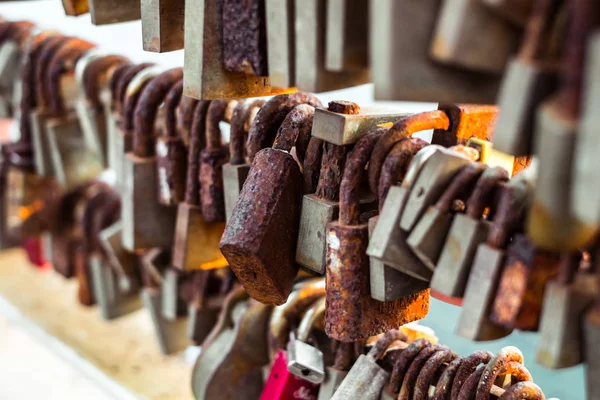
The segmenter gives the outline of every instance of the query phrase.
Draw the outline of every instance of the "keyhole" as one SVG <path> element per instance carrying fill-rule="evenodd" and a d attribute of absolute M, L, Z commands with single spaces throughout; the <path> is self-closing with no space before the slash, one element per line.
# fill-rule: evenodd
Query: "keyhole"
<path fill-rule="evenodd" d="M 302 375 L 306 377 L 310 375 L 310 370 L 309 370 L 305 368 L 306 369 L 302 369 L 301 371 Z"/>
<path fill-rule="evenodd" d="M 417 197 L 421 197 L 425 192 L 425 191 L 424 187 L 420 187 L 417 193 Z"/>
<path fill-rule="evenodd" d="M 253 277 L 255 281 L 257 278 L 257 273 L 255 272 L 253 272 Z"/>

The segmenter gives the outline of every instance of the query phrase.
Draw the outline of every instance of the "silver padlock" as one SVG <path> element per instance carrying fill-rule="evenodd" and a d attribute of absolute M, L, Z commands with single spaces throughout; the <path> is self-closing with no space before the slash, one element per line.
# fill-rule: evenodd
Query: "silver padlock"
<path fill-rule="evenodd" d="M 296 338 L 294 331 L 290 332 L 290 340 L 287 345 L 288 369 L 291 373 L 304 379 L 317 384 L 323 382 L 325 375 L 325 367 L 323 357 L 323 353 L 317 348 L 307 343 L 311 332 L 314 328 L 316 324 L 324 323 L 325 305 L 325 296 L 310 307 L 304 315 L 298 328 L 298 337 Z"/>

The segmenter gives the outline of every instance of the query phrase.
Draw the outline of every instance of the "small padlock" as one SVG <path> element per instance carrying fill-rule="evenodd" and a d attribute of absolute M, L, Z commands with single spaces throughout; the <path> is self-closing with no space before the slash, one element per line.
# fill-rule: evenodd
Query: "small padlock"
<path fill-rule="evenodd" d="M 229 162 L 222 166 L 224 193 L 225 212 L 226 220 L 228 222 L 241 190 L 250 170 L 250 165 L 246 163 L 245 152 L 245 143 L 250 125 L 252 124 L 251 118 L 255 111 L 264 105 L 265 100 L 255 100 L 251 102 L 239 101 L 234 110 L 231 118 L 230 141 L 230 155 Z"/>
<path fill-rule="evenodd" d="M 563 67 L 562 85 L 555 95 L 538 107 L 534 148 L 540 164 L 531 211 L 528 216 L 527 233 L 532 242 L 542 248 L 555 251 L 576 251 L 589 245 L 597 233 L 598 225 L 582 221 L 573 211 L 571 207 L 572 171 L 576 157 L 575 148 L 581 108 L 583 87 L 582 72 L 587 54 L 586 44 L 594 22 L 592 16 L 596 14 L 596 4 L 584 2 L 571 10 L 567 36 L 569 40 L 563 52 Z"/>
<path fill-rule="evenodd" d="M 429 282 L 404 273 L 386 265 L 374 257 L 370 257 L 370 289 L 371 297 L 382 302 L 390 301 L 425 290 L 429 287 Z M 379 191 L 379 209 L 381 213 L 391 187 L 398 182 L 402 182 L 408 169 L 414 154 L 418 153 L 421 149 L 427 146 L 427 142 L 417 138 L 408 138 L 396 144 L 386 159 L 380 176 Z M 369 218 L 369 237 L 370 243 L 377 224 L 379 220 L 379 216 Z M 414 257 L 404 257 L 403 263 L 405 266 L 416 261 Z"/>
<path fill-rule="evenodd" d="M 478 246 L 469 275 L 464 295 L 462 312 L 457 325 L 456 334 L 467 339 L 475 341 L 495 340 L 508 335 L 511 331 L 492 322 L 489 318 L 504 264 L 506 248 L 513 234 L 520 229 L 526 214 L 527 208 L 531 201 L 532 188 L 524 177 L 527 172 L 510 181 L 503 189 L 494 221 L 490 229 L 486 242 Z"/>
<path fill-rule="evenodd" d="M 173 242 L 173 235 L 175 227 L 175 209 L 162 206 L 156 201 L 156 164 L 154 140 L 154 126 L 157 110 L 167 94 L 172 85 L 182 78 L 182 69 L 177 68 L 162 73 L 150 81 L 141 94 L 135 113 L 135 127 L 133 139 L 133 151 L 126 154 L 124 162 L 124 172 L 125 190 L 123 198 L 123 230 L 122 234 L 123 246 L 130 251 L 154 247 L 170 247 Z"/>
<path fill-rule="evenodd" d="M 188 154 L 188 166 L 186 184 L 185 201 L 178 205 L 177 216 L 174 238 L 172 263 L 174 267 L 184 271 L 215 268 L 226 265 L 223 256 L 218 249 L 218 245 L 224 230 L 223 222 L 210 223 L 205 220 L 202 214 L 200 204 L 200 183 L 199 179 L 200 161 L 200 154 L 205 144 L 206 118 L 209 102 L 199 101 L 195 109 Z"/>
<path fill-rule="evenodd" d="M 517 57 L 509 62 L 499 94 L 498 101 L 501 110 L 499 114 L 498 121 L 493 140 L 494 146 L 499 150 L 518 157 L 533 154 L 533 149 L 535 122 L 535 110 L 545 98 L 549 96 L 556 88 L 559 69 L 558 61 L 551 58 L 554 54 L 546 48 L 550 45 L 546 39 L 554 28 L 554 22 L 561 6 L 561 2 L 550 0 L 536 1 L 528 20 L 522 45 Z"/>
<path fill-rule="evenodd" d="M 226 227 L 220 243 L 220 249 L 241 283 L 253 298 L 269 304 L 283 304 L 291 290 L 298 268 L 294 258 L 297 239 L 300 205 L 302 190 L 302 176 L 299 165 L 289 153 L 299 132 L 284 122 L 278 132 L 273 148 L 266 148 L 257 153 L 231 218 Z M 311 106 L 299 105 L 291 112 L 296 122 L 311 116 Z M 250 131 L 250 136 L 262 113 L 270 104 L 266 103 L 260 111 Z"/>
<path fill-rule="evenodd" d="M 331 400 L 374 399 L 378 399 L 389 377 L 389 373 L 377 364 L 377 360 L 381 358 L 388 347 L 394 342 L 398 340 L 406 341 L 406 335 L 397 330 L 390 330 L 383 335 L 372 348 L 367 355 L 361 354 L 348 374 L 333 396 Z"/>
<path fill-rule="evenodd" d="M 310 332 L 314 329 L 316 325 L 324 326 L 325 302 L 325 297 L 323 297 L 309 308 L 304 315 L 298 327 L 297 338 L 293 331 L 290 334 L 290 340 L 287 345 L 288 369 L 291 373 L 301 378 L 313 383 L 318 384 L 322 383 L 325 377 L 325 367 L 323 357 L 323 353 L 316 347 L 308 343 Z"/>
<path fill-rule="evenodd" d="M 146 51 L 162 53 L 182 49 L 184 44 L 184 30 L 185 0 L 144 0 L 141 4 L 142 40 L 144 50 Z"/>
<path fill-rule="evenodd" d="M 366 0 L 362 0 L 355 2 L 344 0 L 327 1 L 326 19 L 325 52 L 325 68 L 329 71 L 334 71 L 338 72 L 346 70 L 352 70 L 368 68 L 368 25 L 369 5 Z"/>
<path fill-rule="evenodd" d="M 318 400 L 329 400 L 337 390 L 347 375 L 353 364 L 354 348 L 354 343 L 343 343 L 339 342 L 336 352 L 335 361 L 332 366 L 326 366 L 325 371 L 325 377 L 320 386 Z"/>
<path fill-rule="evenodd" d="M 581 253 L 563 255 L 557 279 L 549 282 L 545 287 L 539 326 L 540 338 L 537 349 L 536 362 L 546 367 L 555 369 L 571 367 L 584 362 L 583 345 L 583 333 L 582 329 L 585 311 L 590 308 L 599 292 L 596 276 L 592 273 L 580 271 Z"/>
<path fill-rule="evenodd" d="M 141 19 L 141 13 L 140 0 L 88 0 L 88 3 L 92 24 L 97 25 L 111 24 Z"/>
<path fill-rule="evenodd" d="M 467 210 L 465 214 L 457 214 L 454 218 L 447 236 L 432 278 L 431 287 L 442 294 L 452 297 L 463 297 L 464 291 L 477 247 L 486 240 L 491 223 L 482 219 L 485 208 L 489 206 L 500 183 L 508 181 L 508 173 L 503 168 L 487 168 L 481 175 L 466 204 Z"/>
<path fill-rule="evenodd" d="M 340 190 L 340 219 L 328 225 L 326 236 L 327 244 L 327 265 L 326 269 L 327 293 L 326 333 L 334 339 L 345 342 L 358 340 L 424 317 L 427 313 L 429 306 L 429 291 L 425 290 L 390 302 L 383 303 L 370 298 L 370 284 L 369 261 L 366 251 L 368 244 L 368 224 L 360 222 L 358 203 L 361 179 L 372 150 L 381 134 L 375 132 L 365 136 L 356 144 L 351 156 L 347 160 Z"/>
<path fill-rule="evenodd" d="M 454 216 L 452 212 L 455 200 L 458 200 L 471 191 L 474 185 L 487 167 L 481 163 L 473 163 L 466 166 L 453 178 L 451 183 L 445 190 L 434 206 L 430 206 L 420 219 L 408 236 L 407 243 L 420 260 L 431 270 L 435 270 L 435 268 L 451 227 Z"/>
<path fill-rule="evenodd" d="M 560 262 L 559 255 L 536 247 L 525 235 L 517 234 L 513 238 L 508 250 L 505 263 L 490 317 L 492 321 L 502 326 L 527 331 L 537 331 L 538 329 L 546 283 L 557 276 Z"/>

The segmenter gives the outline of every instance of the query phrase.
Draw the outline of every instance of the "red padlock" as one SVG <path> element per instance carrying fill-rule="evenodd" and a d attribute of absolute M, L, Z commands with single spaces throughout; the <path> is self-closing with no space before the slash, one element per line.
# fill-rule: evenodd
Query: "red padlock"
<path fill-rule="evenodd" d="M 293 374 L 288 369 L 288 363 L 287 352 L 280 349 L 278 351 L 269 375 L 260 397 L 260 400 L 293 400 L 298 399 L 309 400 L 313 400 L 317 398 L 320 385 L 312 383 Z"/>

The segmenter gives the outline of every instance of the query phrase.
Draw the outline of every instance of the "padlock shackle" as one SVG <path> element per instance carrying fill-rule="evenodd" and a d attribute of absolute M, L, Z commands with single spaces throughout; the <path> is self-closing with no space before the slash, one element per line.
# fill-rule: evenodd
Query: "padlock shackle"
<path fill-rule="evenodd" d="M 74 38 L 58 50 L 54 55 L 48 65 L 45 80 L 45 90 L 50 100 L 50 107 L 54 116 L 62 116 L 66 113 L 61 87 L 61 75 L 69 73 L 74 73 L 77 60 L 84 55 L 85 52 L 96 47 L 93 43 L 80 39 Z"/>
<path fill-rule="evenodd" d="M 131 62 L 129 63 L 124 63 L 116 67 L 112 72 L 109 79 L 108 85 L 110 92 L 110 107 L 111 111 L 118 111 L 118 106 L 119 100 L 118 92 L 119 82 L 124 73 L 126 73 L 133 65 Z"/>
<path fill-rule="evenodd" d="M 118 77 L 115 95 L 113 106 L 120 116 L 125 119 L 125 112 L 127 96 L 127 89 L 132 80 L 142 71 L 155 65 L 152 63 L 144 63 L 131 65 Z M 129 125 L 129 130 L 131 130 L 133 126 L 132 118 L 130 118 L 131 122 L 123 121 L 123 125 Z"/>
<path fill-rule="evenodd" d="M 302 92 L 293 93 L 275 96 L 266 102 L 257 114 L 248 134 L 247 149 L 246 154 L 251 163 L 257 152 L 264 148 L 271 146 L 277 135 L 280 126 L 290 111 L 296 106 L 302 104 L 307 104 L 316 107 L 322 107 L 320 100 L 313 94 Z"/>
<path fill-rule="evenodd" d="M 394 364 L 389 382 L 390 386 L 389 391 L 395 395 L 399 394 L 404 378 L 411 364 L 421 351 L 432 346 L 432 343 L 428 340 L 424 338 L 419 338 L 411 343 L 402 351 Z"/>
<path fill-rule="evenodd" d="M 446 213 L 451 210 L 454 200 L 459 199 L 471 192 L 484 171 L 488 168 L 485 164 L 478 162 L 473 162 L 462 168 L 458 174 L 454 176 L 449 186 L 445 190 L 442 195 L 435 204 L 435 208 L 442 213 Z"/>
<path fill-rule="evenodd" d="M 431 386 L 435 386 L 438 370 L 444 365 L 450 363 L 459 358 L 457 354 L 447 347 L 442 346 L 442 347 L 429 357 L 422 367 L 413 383 L 411 377 L 410 368 L 407 377 L 409 385 L 414 387 L 413 394 L 415 399 L 427 399 L 429 398 L 428 394 Z"/>
<path fill-rule="evenodd" d="M 349 371 L 353 363 L 355 354 L 354 343 L 350 342 L 346 343 L 342 342 L 339 342 L 336 349 L 334 363 L 332 367 L 338 371 L 342 371 L 346 372 Z"/>
<path fill-rule="evenodd" d="M 324 322 L 326 307 L 326 298 L 322 297 L 314 303 L 311 306 L 305 313 L 301 320 L 297 330 L 297 339 L 303 342 L 307 342 L 312 331 L 318 325 L 324 326 Z"/>
<path fill-rule="evenodd" d="M 183 78 L 183 68 L 174 68 L 164 72 L 153 78 L 149 82 L 141 91 L 139 100 L 135 108 L 134 117 L 133 144 L 133 152 L 136 156 L 146 158 L 153 157 L 155 150 L 155 137 L 154 126 L 159 106 L 162 104 L 171 87 Z"/>
<path fill-rule="evenodd" d="M 386 133 L 386 129 L 382 128 L 378 128 L 364 136 L 356 143 L 351 155 L 347 158 L 345 166 L 344 174 L 340 188 L 340 203 L 339 220 L 342 225 L 359 225 L 360 212 L 359 207 L 360 185 L 365 167 L 369 161 L 371 154 L 377 143 Z"/>
<path fill-rule="evenodd" d="M 523 382 L 518 382 L 508 387 L 502 395 L 502 400 L 521 400 L 525 399 L 530 400 L 545 400 L 546 398 L 543 393 L 540 387 L 534 383 L 530 381 L 521 381 Z"/>
<path fill-rule="evenodd" d="M 533 8 L 531 12 L 525 28 L 523 40 L 518 54 L 518 58 L 525 61 L 532 61 L 543 60 L 546 55 L 545 45 L 547 45 L 544 39 L 548 38 L 548 34 L 553 28 L 553 23 L 557 14 L 560 10 L 562 1 L 558 0 L 535 0 Z"/>
<path fill-rule="evenodd" d="M 200 205 L 200 184 L 199 180 L 200 164 L 200 156 L 201 152 L 205 147 L 206 116 L 210 105 L 210 101 L 198 101 L 194 110 L 194 115 L 190 133 L 190 141 L 188 153 L 188 166 L 186 180 L 186 187 L 185 202 L 192 205 Z"/>
<path fill-rule="evenodd" d="M 19 42 L 19 46 L 22 45 L 21 41 L 26 37 L 31 30 L 35 28 L 35 24 L 29 21 L 16 21 L 14 22 L 7 22 L 7 25 L 0 32 L 0 43 L 3 44 L 7 41 L 13 40 Z"/>
<path fill-rule="evenodd" d="M 278 129 L 272 148 L 278 150 L 289 152 L 295 144 L 299 137 L 309 135 L 311 131 L 314 117 L 314 107 L 307 104 L 300 104 L 295 107 L 288 113 Z"/>
<path fill-rule="evenodd" d="M 182 99 L 180 102 L 177 115 L 177 122 L 178 126 L 189 134 L 191 131 L 194 118 L 194 112 L 199 100 L 183 95 Z"/>
<path fill-rule="evenodd" d="M 45 43 L 39 54 L 35 68 L 35 83 L 37 102 L 37 107 L 47 108 L 50 104 L 50 94 L 46 92 L 46 86 L 45 84 L 46 74 L 49 64 L 55 53 L 59 51 L 61 47 L 65 45 L 74 38 L 60 35 L 53 37 Z"/>
<path fill-rule="evenodd" d="M 438 352 L 444 349 L 444 346 L 437 344 L 433 344 L 430 346 L 426 347 L 420 351 L 418 355 L 413 359 L 405 373 L 403 378 L 398 397 L 398 399 L 407 400 L 412 399 L 413 390 L 422 369 L 427 361 Z"/>
<path fill-rule="evenodd" d="M 452 384 L 455 378 L 457 372 L 463 361 L 462 357 L 457 357 L 450 362 L 440 376 L 439 380 L 435 386 L 435 390 L 433 395 L 432 400 L 440 400 L 451 399 L 450 394 L 451 394 Z"/>
<path fill-rule="evenodd" d="M 85 209 L 82 220 L 86 247 L 88 254 L 92 254 L 99 251 L 103 257 L 107 257 L 104 253 L 104 249 L 100 244 L 100 236 L 102 231 L 118 221 L 121 214 L 121 204 L 120 195 L 112 188 L 106 186 L 101 189 L 100 193 L 90 199 Z"/>
<path fill-rule="evenodd" d="M 341 182 L 343 178 L 344 166 L 348 150 L 348 146 L 339 146 L 325 141 L 322 146 L 321 163 L 319 171 L 319 176 L 315 194 L 318 198 L 332 202 L 339 201 L 339 195 Z"/>
<path fill-rule="evenodd" d="M 219 125 L 221 121 L 226 121 L 226 112 L 230 102 L 230 100 L 215 100 L 211 101 L 206 115 L 205 132 L 205 141 L 206 145 L 205 148 L 209 151 L 214 151 L 220 149 L 222 145 L 222 133 Z"/>
<path fill-rule="evenodd" d="M 523 363 L 523 356 L 520 350 L 513 346 L 508 346 L 501 349 L 487 364 L 483 372 L 483 375 L 477 387 L 475 400 L 488 400 L 490 397 L 490 391 L 496 379 L 503 371 L 507 367 L 509 362 L 515 362 L 521 364 Z"/>
<path fill-rule="evenodd" d="M 245 156 L 245 148 L 248 131 L 250 125 L 247 124 L 248 120 L 253 109 L 262 107 L 265 103 L 265 100 L 260 99 L 249 102 L 247 101 L 239 101 L 233 111 L 230 126 L 230 165 L 241 165 L 246 163 Z"/>
<path fill-rule="evenodd" d="M 82 81 L 85 97 L 90 106 L 99 110 L 103 106 L 100 97 L 101 87 L 100 89 L 101 77 L 105 74 L 109 74 L 121 65 L 131 65 L 131 61 L 127 57 L 116 55 L 106 55 L 91 61 L 85 68 L 82 75 Z"/>
<path fill-rule="evenodd" d="M 390 188 L 399 181 L 403 181 L 413 158 L 416 153 L 429 144 L 421 138 L 407 138 L 395 144 L 391 151 L 388 154 L 382 167 L 378 186 L 379 210 L 381 212 Z"/>
<path fill-rule="evenodd" d="M 491 168 L 487 168 L 481 175 L 477 181 L 475 187 L 466 204 L 467 209 L 466 212 L 467 216 L 473 219 L 480 219 L 482 216 L 485 209 L 490 203 L 492 200 L 495 189 L 497 189 L 500 184 L 509 180 L 509 176 L 507 171 L 500 167 L 495 167 Z"/>
<path fill-rule="evenodd" d="M 384 355 L 387 349 L 393 342 L 398 341 L 407 341 L 408 337 L 405 333 L 397 329 L 389 330 L 380 337 L 375 344 L 370 350 L 367 355 L 367 357 L 377 360 L 381 359 Z"/>
<path fill-rule="evenodd" d="M 499 203 L 495 212 L 494 220 L 488 236 L 487 244 L 496 249 L 502 249 L 506 247 L 512 235 L 523 223 L 527 214 L 531 202 L 532 190 L 528 183 L 519 176 L 514 178 L 508 183 L 501 186 L 501 194 Z"/>
<path fill-rule="evenodd" d="M 124 96 L 120 104 L 121 127 L 124 133 L 128 135 L 133 135 L 133 131 L 135 128 L 135 111 L 139 102 L 142 92 L 153 78 L 160 74 L 160 67 L 152 65 L 139 71 L 128 83 L 125 89 Z"/>
<path fill-rule="evenodd" d="M 321 165 L 323 150 L 323 140 L 312 135 L 305 154 L 305 157 L 303 163 L 303 194 L 315 193 L 319 182 Z"/>
<path fill-rule="evenodd" d="M 171 87 L 165 98 L 164 103 L 163 135 L 168 138 L 175 138 L 180 137 L 177 127 L 177 109 L 181 101 L 183 93 L 183 79 L 181 79 Z"/>
<path fill-rule="evenodd" d="M 412 115 L 404 118 L 394 124 L 377 143 L 372 152 L 369 162 L 369 168 L 368 172 L 370 189 L 372 193 L 377 193 L 381 168 L 386 157 L 389 152 L 397 142 L 413 135 L 414 133 L 430 129 L 437 129 L 448 130 L 450 126 L 450 119 L 444 111 L 438 110 L 426 112 Z"/>
<path fill-rule="evenodd" d="M 475 371 L 480 364 L 487 364 L 494 356 L 494 354 L 488 351 L 484 351 L 478 350 L 463 359 L 461 364 L 456 372 L 452 385 L 450 399 L 457 399 L 464 384 L 467 380 Z"/>

